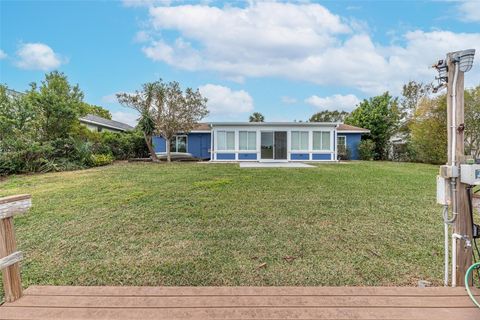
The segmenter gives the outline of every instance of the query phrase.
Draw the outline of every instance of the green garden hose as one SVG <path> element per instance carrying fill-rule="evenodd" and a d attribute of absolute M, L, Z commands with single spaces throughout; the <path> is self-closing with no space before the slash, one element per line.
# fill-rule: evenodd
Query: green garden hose
<path fill-rule="evenodd" d="M 474 269 L 479 268 L 480 268 L 480 262 L 479 262 L 477 263 L 476 263 L 471 266 L 470 266 L 465 275 L 465 286 L 468 294 L 471 299 L 475 305 L 479 308 L 480 308 L 480 303 L 474 298 L 473 294 L 470 289 L 469 285 L 469 281 L 470 275 L 473 271 Z"/>

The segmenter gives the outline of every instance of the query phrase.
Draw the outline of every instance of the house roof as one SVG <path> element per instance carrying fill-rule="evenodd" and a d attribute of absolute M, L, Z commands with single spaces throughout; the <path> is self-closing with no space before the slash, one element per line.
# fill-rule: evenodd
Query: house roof
<path fill-rule="evenodd" d="M 80 118 L 80 122 L 97 125 L 99 125 L 103 127 L 114 129 L 122 131 L 127 131 L 132 130 L 135 128 L 125 123 L 124 123 L 108 119 L 98 116 L 90 114 Z"/>
<path fill-rule="evenodd" d="M 192 131 L 211 131 L 211 126 L 245 126 L 249 125 L 266 126 L 277 126 L 281 125 L 302 126 L 312 126 L 325 125 L 334 126 L 338 124 L 337 131 L 347 133 L 369 133 L 370 130 L 358 127 L 345 124 L 330 123 L 312 122 L 214 122 L 212 123 L 198 123 Z"/>
<path fill-rule="evenodd" d="M 345 124 L 339 124 L 338 128 L 337 126 L 337 130 L 338 132 L 351 133 L 370 133 L 370 130 L 354 126 Z"/>
<path fill-rule="evenodd" d="M 193 130 L 191 131 L 211 131 L 211 129 L 210 124 L 206 123 L 197 123 Z"/>
<path fill-rule="evenodd" d="M 209 124 L 212 126 L 303 126 L 301 127 L 308 126 L 329 126 L 334 127 L 338 125 L 338 123 L 332 122 L 213 122 Z"/>

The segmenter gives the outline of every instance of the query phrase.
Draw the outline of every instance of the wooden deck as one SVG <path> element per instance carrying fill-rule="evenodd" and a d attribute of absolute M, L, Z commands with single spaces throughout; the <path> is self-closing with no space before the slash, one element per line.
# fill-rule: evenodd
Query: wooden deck
<path fill-rule="evenodd" d="M 33 286 L 24 291 L 24 296 L 15 302 L 3 304 L 0 308 L 0 319 L 128 319 L 314 319 L 400 319 L 471 320 L 480 319 L 480 310 L 475 308 L 467 296 L 464 288 L 424 288 L 402 287 L 77 287 L 55 286 Z M 480 290 L 474 293 L 480 297 Z"/>

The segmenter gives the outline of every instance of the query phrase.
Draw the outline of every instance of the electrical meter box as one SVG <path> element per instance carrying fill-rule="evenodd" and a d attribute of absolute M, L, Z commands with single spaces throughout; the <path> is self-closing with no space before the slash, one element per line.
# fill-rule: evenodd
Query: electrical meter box
<path fill-rule="evenodd" d="M 461 170 L 460 179 L 462 183 L 470 185 L 480 185 L 480 164 L 462 164 L 461 166 Z"/>
<path fill-rule="evenodd" d="M 450 185 L 449 180 L 439 175 L 438 177 L 437 175 L 437 203 L 443 205 L 450 205 Z"/>

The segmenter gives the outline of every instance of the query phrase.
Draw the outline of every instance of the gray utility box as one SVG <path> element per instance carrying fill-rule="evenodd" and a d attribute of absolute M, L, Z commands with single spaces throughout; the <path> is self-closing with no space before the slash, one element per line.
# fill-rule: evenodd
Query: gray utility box
<path fill-rule="evenodd" d="M 460 170 L 460 179 L 462 183 L 470 185 L 480 185 L 480 164 L 462 164 Z"/>

